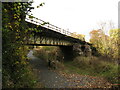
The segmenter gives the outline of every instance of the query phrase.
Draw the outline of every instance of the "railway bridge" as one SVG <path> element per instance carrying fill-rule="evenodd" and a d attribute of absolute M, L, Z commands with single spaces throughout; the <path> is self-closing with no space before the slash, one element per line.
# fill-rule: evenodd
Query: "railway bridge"
<path fill-rule="evenodd" d="M 90 44 L 89 43 L 73 37 L 71 35 L 72 33 L 64 29 L 60 28 L 56 26 L 46 22 L 40 19 L 36 18 L 35 17 L 31 18 L 26 17 L 26 22 L 28 27 L 29 25 L 29 28 L 34 29 L 32 30 L 28 33 L 30 35 L 26 36 L 25 41 L 27 42 L 25 43 L 26 45 L 37 46 L 59 46 L 63 52 L 65 56 L 68 55 L 69 55 L 69 58 L 72 58 L 73 56 L 74 51 L 74 47 L 77 47 L 78 45 L 82 46 L 80 47 L 84 49 L 81 50 L 84 50 L 86 44 L 88 45 L 92 45 Z"/>

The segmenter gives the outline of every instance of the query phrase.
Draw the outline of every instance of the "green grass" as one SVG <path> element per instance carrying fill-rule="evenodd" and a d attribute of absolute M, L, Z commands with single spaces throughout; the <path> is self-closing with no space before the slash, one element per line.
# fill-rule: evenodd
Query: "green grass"
<path fill-rule="evenodd" d="M 91 73 L 92 69 L 88 68 L 80 68 L 76 66 L 75 65 L 71 60 L 70 62 L 66 62 L 64 63 L 65 67 L 65 70 L 64 70 L 66 73 L 71 74 L 71 73 L 74 74 L 72 73 L 76 74 L 89 75 L 93 75 L 92 71 Z"/>

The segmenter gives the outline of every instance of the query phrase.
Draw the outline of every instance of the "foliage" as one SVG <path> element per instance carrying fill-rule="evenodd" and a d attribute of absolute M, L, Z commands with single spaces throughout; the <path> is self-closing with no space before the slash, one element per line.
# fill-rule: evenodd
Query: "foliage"
<path fill-rule="evenodd" d="M 34 51 L 34 55 L 42 59 L 43 60 L 48 60 L 48 57 L 50 60 L 54 60 L 56 58 L 55 53 L 57 49 L 57 47 L 52 47 L 46 46 L 44 47 L 45 46 L 41 47 L 38 49 Z M 47 55 L 49 54 L 54 54 L 52 55 Z"/>
<path fill-rule="evenodd" d="M 120 39 L 119 41 L 120 37 L 120 29 L 112 29 L 109 31 L 110 37 L 110 42 L 109 40 L 110 43 L 109 44 L 111 56 L 114 58 L 116 58 L 120 59 L 120 55 L 119 51 L 120 45 Z"/>
<path fill-rule="evenodd" d="M 47 64 L 48 62 L 48 60 L 53 61 L 54 61 L 57 69 L 61 69 L 62 68 L 63 70 L 64 66 L 62 63 L 63 63 L 63 55 L 59 47 L 51 46 L 42 46 L 42 47 L 34 49 L 34 55 L 40 58 L 41 59 L 46 61 Z"/>
<path fill-rule="evenodd" d="M 102 56 L 102 57 L 103 58 L 97 60 L 97 64 L 96 62 L 98 69 L 94 67 L 95 70 L 98 71 L 103 70 L 101 74 L 101 75 L 105 77 L 110 81 L 113 83 L 119 83 L 120 83 L 120 82 L 118 82 L 118 68 L 119 68 L 118 66 L 120 62 L 119 63 L 120 55 L 119 50 L 120 46 L 120 42 L 119 37 L 120 39 L 119 33 L 120 35 L 120 29 L 113 29 L 109 30 L 109 35 L 105 35 L 105 32 L 104 34 L 103 30 L 99 29 L 101 30 L 94 30 L 90 32 L 91 38 L 90 37 L 90 42 L 95 46 Z M 101 69 L 100 67 L 106 67 L 104 68 L 106 69 Z M 101 65 L 99 62 L 98 64 L 98 60 L 99 60 L 100 63 L 101 61 Z M 94 60 L 91 61 L 95 62 Z"/>
<path fill-rule="evenodd" d="M 72 37 L 85 41 L 85 35 L 81 34 L 76 34 L 78 33 L 74 32 L 71 34 Z"/>
<path fill-rule="evenodd" d="M 36 83 L 35 78 L 30 68 L 29 69 L 29 64 L 27 60 L 28 60 L 26 55 L 27 55 L 29 48 L 26 46 L 24 46 L 25 40 L 25 36 L 29 36 L 28 34 L 29 30 L 30 30 L 25 22 L 25 18 L 27 13 L 32 9 L 34 8 L 32 7 L 31 6 L 32 2 L 27 3 L 21 2 L 15 2 L 13 3 L 7 2 L 2 4 L 2 26 L 2 40 L 3 38 L 2 46 L 3 50 L 2 51 L 2 67 L 3 84 L 3 88 L 21 88 L 30 87 L 28 88 L 34 87 L 34 86 Z"/>
<path fill-rule="evenodd" d="M 118 48 L 119 49 L 120 48 L 119 45 L 120 44 L 119 40 L 120 36 L 119 38 L 119 32 L 120 30 L 118 29 L 113 29 L 111 30 L 110 31 L 110 35 L 109 36 L 104 34 L 103 30 L 94 30 L 90 32 L 90 37 L 91 35 L 90 41 L 97 49 L 101 54 L 101 55 L 109 57 L 112 57 L 114 59 L 118 59 L 118 57 L 119 55 L 120 57 L 120 55 L 117 54 L 119 54 Z"/>
<path fill-rule="evenodd" d="M 90 57 L 83 57 L 79 56 L 81 57 L 76 57 L 74 60 L 74 61 L 65 62 L 65 69 L 67 70 L 63 70 L 68 73 L 77 73 L 83 75 L 98 76 L 103 77 L 113 84 L 120 83 L 119 81 L 118 83 L 118 66 L 110 62 L 103 60 L 101 60 L 105 58 L 92 57 L 94 56 Z"/>

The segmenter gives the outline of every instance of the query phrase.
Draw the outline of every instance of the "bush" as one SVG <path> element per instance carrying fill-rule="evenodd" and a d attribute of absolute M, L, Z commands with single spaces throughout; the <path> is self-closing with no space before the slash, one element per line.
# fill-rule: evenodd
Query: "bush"
<path fill-rule="evenodd" d="M 33 55 L 43 60 L 46 60 L 47 59 L 47 55 L 45 50 L 43 49 L 39 49 L 41 50 L 34 50 L 34 51 Z"/>
<path fill-rule="evenodd" d="M 63 69 L 64 67 L 63 63 L 62 65 L 63 59 L 63 55 L 60 49 L 58 48 L 60 47 L 48 46 L 44 46 L 40 48 L 37 48 L 37 50 L 34 50 L 34 55 L 39 58 L 46 61 L 48 64 L 48 60 L 50 60 L 50 61 L 55 63 L 51 63 L 52 65 L 51 66 L 56 68 L 59 69 Z"/>

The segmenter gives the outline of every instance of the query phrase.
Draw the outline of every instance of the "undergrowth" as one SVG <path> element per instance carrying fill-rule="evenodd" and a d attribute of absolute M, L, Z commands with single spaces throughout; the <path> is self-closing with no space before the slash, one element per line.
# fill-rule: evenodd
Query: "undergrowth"
<path fill-rule="evenodd" d="M 87 57 L 83 56 L 79 56 L 73 59 L 75 60 L 72 61 L 68 61 L 70 60 L 64 61 L 62 64 L 61 63 L 59 68 L 62 68 L 62 71 L 66 73 L 71 74 L 71 73 L 73 74 L 77 73 L 76 74 L 84 75 L 97 76 L 102 77 L 106 79 L 111 83 L 113 84 L 117 84 L 120 83 L 118 79 L 119 75 L 118 77 L 118 65 L 112 62 L 109 62 L 111 61 L 106 59 L 108 58 L 97 57 L 93 56 Z M 58 50 L 58 52 L 59 52 L 58 48 L 56 47 L 44 47 L 40 48 L 41 49 L 35 51 L 34 54 L 36 56 L 44 60 L 50 59 L 53 60 L 57 60 L 57 56 L 56 56 L 55 52 Z M 50 52 L 50 54 L 47 53 Z"/>
<path fill-rule="evenodd" d="M 65 62 L 65 66 L 66 70 L 63 70 L 67 73 L 77 73 L 83 75 L 87 75 L 98 76 L 103 77 L 113 84 L 117 84 L 120 83 L 118 80 L 118 65 L 115 64 L 107 61 L 100 60 L 100 58 L 98 57 L 84 57 L 80 56 L 82 57 L 76 57 L 74 60 L 74 61 Z"/>
<path fill-rule="evenodd" d="M 42 47 L 34 49 L 34 51 L 33 55 L 41 59 L 42 60 L 46 61 L 47 64 L 49 59 L 51 62 L 55 62 L 53 63 L 55 64 L 51 63 L 51 66 L 55 67 L 55 68 L 60 70 L 63 69 L 64 69 L 63 59 L 63 55 L 59 47 L 51 46 L 42 46 Z"/>

